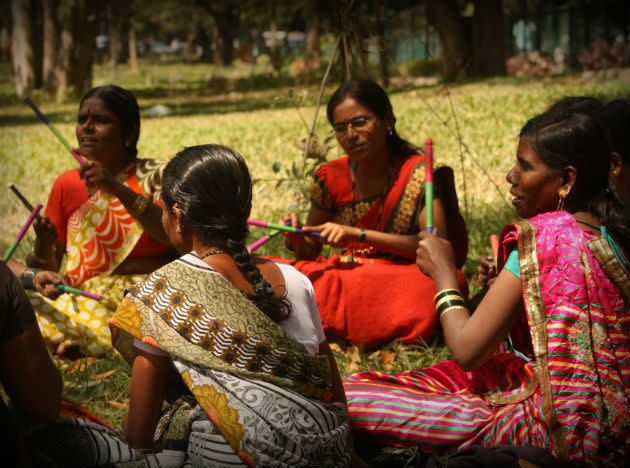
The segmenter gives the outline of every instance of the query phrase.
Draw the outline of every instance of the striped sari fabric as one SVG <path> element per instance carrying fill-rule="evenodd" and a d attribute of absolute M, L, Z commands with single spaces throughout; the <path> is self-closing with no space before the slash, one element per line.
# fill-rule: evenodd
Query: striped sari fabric
<path fill-rule="evenodd" d="M 496 354 L 476 371 L 465 372 L 453 361 L 442 362 L 429 368 L 390 375 L 380 372 L 363 372 L 348 377 L 344 383 L 348 399 L 350 419 L 357 440 L 364 438 L 376 443 L 400 445 L 417 444 L 425 451 L 444 453 L 477 444 L 487 446 L 502 444 L 519 445 L 530 444 L 550 450 L 559 459 L 587 465 L 623 465 L 630 453 L 630 311 L 628 305 L 628 273 L 621 269 L 607 243 L 580 228 L 573 217 L 563 211 L 544 214 L 506 227 L 503 232 L 501 256 L 504 260 L 514 247 L 518 248 L 524 302 L 526 315 L 512 334 L 527 332 L 530 362 L 510 353 Z"/>

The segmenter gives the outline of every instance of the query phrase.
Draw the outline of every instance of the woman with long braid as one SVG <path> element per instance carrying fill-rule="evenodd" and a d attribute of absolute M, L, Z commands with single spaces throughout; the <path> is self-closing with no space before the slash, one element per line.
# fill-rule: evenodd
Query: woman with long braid
<path fill-rule="evenodd" d="M 183 149 L 164 168 L 162 196 L 163 208 L 162 221 L 166 234 L 182 256 L 147 276 L 130 290 L 111 320 L 113 345 L 132 363 L 129 411 L 124 432 L 131 448 L 155 450 L 170 467 L 190 462 L 191 466 L 348 466 L 351 459 L 351 445 L 345 398 L 339 374 L 324 336 L 310 282 L 292 267 L 252 258 L 245 245 L 252 195 L 251 177 L 240 154 L 220 145 L 203 145 Z M 168 410 L 160 417 L 163 402 L 174 399 Z M 179 386 L 170 384 L 172 375 Z"/>

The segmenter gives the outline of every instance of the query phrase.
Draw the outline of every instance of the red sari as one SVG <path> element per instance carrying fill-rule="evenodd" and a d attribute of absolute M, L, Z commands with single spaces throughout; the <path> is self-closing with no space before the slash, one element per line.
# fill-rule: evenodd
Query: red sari
<path fill-rule="evenodd" d="M 371 349 L 394 340 L 409 343 L 416 343 L 429 340 L 435 331 L 436 321 L 433 308 L 434 282 L 422 273 L 413 261 L 377 251 L 367 245 L 354 242 L 343 255 L 335 254 L 327 258 L 321 256 L 313 261 L 289 261 L 278 258 L 273 259 L 290 263 L 312 281 L 325 333 L 330 338 L 342 338 L 366 349 Z M 314 173 L 311 189 L 312 204 L 318 208 L 333 213 L 333 222 L 396 234 L 417 234 L 419 230 L 418 217 L 424 206 L 424 156 L 415 155 L 408 158 L 403 164 L 390 190 L 386 195 L 353 200 L 348 158 L 344 157 L 325 164 Z M 443 166 L 435 170 L 436 197 L 441 199 L 445 207 L 449 229 L 449 238 L 455 247 L 458 266 L 462 265 L 467 253 L 467 237 L 465 223 L 459 212 L 451 168 Z M 460 275 L 460 284 L 463 290 L 467 290 L 465 279 Z"/>

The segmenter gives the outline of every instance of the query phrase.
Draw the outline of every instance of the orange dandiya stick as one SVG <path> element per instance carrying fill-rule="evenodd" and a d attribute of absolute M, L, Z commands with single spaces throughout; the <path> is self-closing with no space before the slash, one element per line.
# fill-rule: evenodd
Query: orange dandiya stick
<path fill-rule="evenodd" d="M 490 242 L 492 251 L 493 259 L 496 267 L 498 260 L 499 244 L 499 240 L 497 235 L 496 234 L 492 234 L 491 236 L 490 234 Z"/>

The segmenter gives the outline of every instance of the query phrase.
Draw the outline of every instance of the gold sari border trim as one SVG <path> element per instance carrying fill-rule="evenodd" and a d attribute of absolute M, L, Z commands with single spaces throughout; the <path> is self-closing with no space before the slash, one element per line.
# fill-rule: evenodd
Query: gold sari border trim
<path fill-rule="evenodd" d="M 563 427 L 558 420 L 553 401 L 549 370 L 548 355 L 547 326 L 540 287 L 540 274 L 537 257 L 535 229 L 529 221 L 525 220 L 515 224 L 518 234 L 518 241 L 519 263 L 522 285 L 522 294 L 530 329 L 532 344 L 537 364 L 537 373 L 540 385 L 542 399 L 543 411 L 554 445 L 554 451 L 561 460 L 568 460 L 569 456 Z"/>

